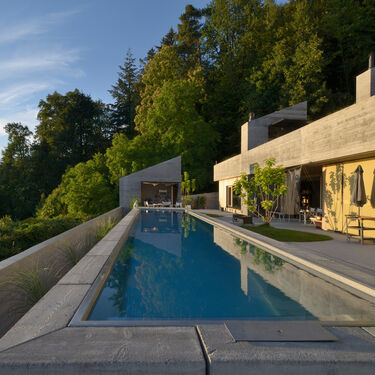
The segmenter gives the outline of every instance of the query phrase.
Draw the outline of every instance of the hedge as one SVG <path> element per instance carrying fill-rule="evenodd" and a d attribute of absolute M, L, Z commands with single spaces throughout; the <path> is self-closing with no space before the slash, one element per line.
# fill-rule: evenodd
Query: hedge
<path fill-rule="evenodd" d="M 13 221 L 9 216 L 5 216 L 0 219 L 0 261 L 23 251 L 37 244 L 57 235 L 82 223 L 84 220 L 80 218 L 66 217 L 60 217 L 51 219 L 35 218 L 31 218 L 21 221 Z"/>

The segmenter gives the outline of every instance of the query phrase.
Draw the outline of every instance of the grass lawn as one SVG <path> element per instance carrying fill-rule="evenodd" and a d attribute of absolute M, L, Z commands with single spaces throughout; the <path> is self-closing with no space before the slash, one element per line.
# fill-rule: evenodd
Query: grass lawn
<path fill-rule="evenodd" d="M 214 217 L 214 218 L 221 217 L 225 217 L 222 215 L 207 213 L 206 213 L 207 216 Z"/>
<path fill-rule="evenodd" d="M 255 232 L 273 239 L 284 242 L 306 242 L 321 241 L 332 240 L 332 237 L 326 235 L 300 231 L 285 229 L 277 228 L 263 224 L 258 226 L 249 226 L 245 225 L 242 227 L 251 231 Z"/>

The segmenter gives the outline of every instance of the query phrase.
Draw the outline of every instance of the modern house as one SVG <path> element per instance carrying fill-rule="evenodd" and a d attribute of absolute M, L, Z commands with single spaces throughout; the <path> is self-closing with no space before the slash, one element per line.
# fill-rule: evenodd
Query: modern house
<path fill-rule="evenodd" d="M 179 156 L 120 178 L 119 183 L 120 206 L 129 209 L 132 199 L 137 199 L 142 206 L 145 201 L 152 202 L 170 201 L 172 205 L 181 200 L 181 156 Z"/>
<path fill-rule="evenodd" d="M 361 215 L 375 216 L 375 72 L 373 55 L 371 55 L 368 70 L 358 76 L 356 80 L 356 103 L 350 106 L 306 125 L 307 102 L 303 102 L 296 105 L 257 119 L 251 113 L 249 122 L 241 126 L 241 153 L 214 166 L 214 180 L 219 182 L 219 204 L 222 209 L 229 211 L 247 213 L 246 207 L 233 192 L 232 186 L 242 173 L 251 175 L 253 164 L 263 165 L 264 160 L 272 157 L 287 170 L 289 191 L 296 191 L 296 203 L 294 207 L 281 207 L 280 210 L 288 214 L 297 214 L 301 207 L 323 209 L 322 228 L 327 230 L 346 231 L 346 215 L 357 213 L 358 208 L 352 205 L 350 199 L 354 181 L 354 172 L 358 165 L 362 165 L 367 202 L 361 209 Z M 368 231 L 366 237 L 375 237 L 375 231 Z M 375 227 L 375 221 L 366 223 L 366 227 Z"/>

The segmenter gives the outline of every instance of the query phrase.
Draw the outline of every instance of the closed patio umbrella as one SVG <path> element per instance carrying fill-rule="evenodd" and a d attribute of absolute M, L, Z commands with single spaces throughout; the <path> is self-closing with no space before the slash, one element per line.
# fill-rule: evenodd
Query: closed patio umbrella
<path fill-rule="evenodd" d="M 355 171 L 355 176 L 351 198 L 351 203 L 358 207 L 358 217 L 360 214 L 360 207 L 361 207 L 365 204 L 367 200 L 365 190 L 363 178 L 363 170 L 360 164 L 358 166 Z"/>

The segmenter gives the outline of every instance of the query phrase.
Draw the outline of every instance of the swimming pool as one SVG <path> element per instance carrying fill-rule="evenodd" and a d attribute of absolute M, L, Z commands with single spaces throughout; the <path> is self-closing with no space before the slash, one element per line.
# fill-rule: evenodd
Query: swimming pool
<path fill-rule="evenodd" d="M 88 324 L 121 325 L 194 324 L 198 322 L 213 322 L 233 320 L 306 320 L 337 321 L 375 321 L 375 309 L 374 305 L 296 267 L 256 246 L 234 236 L 227 231 L 209 224 L 183 212 L 164 210 L 143 210 L 133 227 L 125 244 L 119 253 L 100 291 L 95 293 L 96 298 L 91 303 L 92 308 L 85 315 Z"/>

